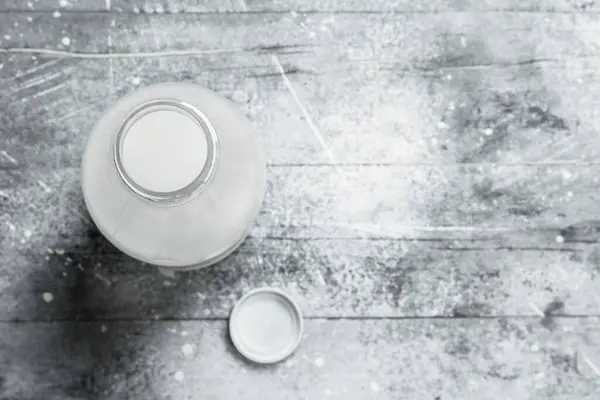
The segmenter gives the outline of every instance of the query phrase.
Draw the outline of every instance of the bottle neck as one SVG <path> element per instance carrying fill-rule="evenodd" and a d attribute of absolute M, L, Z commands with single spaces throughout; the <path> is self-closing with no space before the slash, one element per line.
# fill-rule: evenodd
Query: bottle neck
<path fill-rule="evenodd" d="M 215 129 L 209 120 L 199 109 L 188 103 L 173 99 L 157 99 L 140 104 L 127 116 L 114 141 L 113 152 L 114 163 L 119 177 L 122 181 L 136 196 L 157 203 L 174 203 L 184 201 L 194 196 L 209 184 L 217 170 L 219 159 L 219 142 Z"/>

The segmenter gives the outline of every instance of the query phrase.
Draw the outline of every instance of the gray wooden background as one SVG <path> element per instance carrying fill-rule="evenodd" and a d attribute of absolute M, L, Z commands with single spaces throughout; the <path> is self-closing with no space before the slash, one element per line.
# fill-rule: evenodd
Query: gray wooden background
<path fill-rule="evenodd" d="M 600 117 L 600 4 L 593 0 L 330 0 L 145 0 L 0 0 L 0 399 L 11 399 L 259 399 L 264 400 L 309 399 L 513 400 L 600 399 Z M 238 103 L 262 135 L 268 154 L 268 194 L 252 234 L 239 251 L 215 267 L 167 278 L 118 252 L 101 237 L 88 218 L 79 187 L 80 156 L 91 127 L 109 104 L 137 87 L 165 80 L 202 83 Z M 227 316 L 232 305 L 246 290 L 265 285 L 284 288 L 300 303 L 306 317 L 306 337 L 292 359 L 271 367 L 254 366 L 238 356 L 227 338 Z"/>

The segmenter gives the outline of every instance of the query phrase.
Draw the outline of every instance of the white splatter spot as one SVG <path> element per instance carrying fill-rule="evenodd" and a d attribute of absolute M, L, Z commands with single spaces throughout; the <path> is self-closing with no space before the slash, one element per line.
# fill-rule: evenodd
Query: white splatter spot
<path fill-rule="evenodd" d="M 33 18 L 31 17 L 27 17 L 27 21 L 30 22 L 34 21 L 33 20 Z"/>
<path fill-rule="evenodd" d="M 65 36 L 65 37 L 62 38 L 61 43 L 65 46 L 69 46 L 71 42 L 70 38 Z"/>
<path fill-rule="evenodd" d="M 3 69 L 4 66 L 3 63 L 0 63 L 0 70 Z"/>
<path fill-rule="evenodd" d="M 204 315 L 207 316 L 211 314 L 211 311 L 209 309 L 205 309 L 203 312 Z"/>
<path fill-rule="evenodd" d="M 535 352 L 537 352 L 539 349 L 538 345 L 535 344 L 531 346 L 531 350 Z"/>
<path fill-rule="evenodd" d="M 50 258 L 49 256 L 48 256 L 46 256 L 44 257 L 47 262 Z"/>
<path fill-rule="evenodd" d="M 325 396 L 329 396 L 328 397 L 332 395 L 332 394 L 331 390 L 327 389 L 324 391 Z"/>
<path fill-rule="evenodd" d="M 565 180 L 569 180 L 572 176 L 572 175 L 569 170 L 564 169 L 560 171 L 563 179 Z"/>
<path fill-rule="evenodd" d="M 46 193 L 50 193 L 52 191 L 50 187 L 44 182 L 40 180 L 38 180 L 37 183 L 43 188 Z"/>
<path fill-rule="evenodd" d="M 439 121 L 437 125 L 438 127 L 438 128 L 442 129 L 446 129 L 448 128 L 448 124 L 443 121 Z"/>
<path fill-rule="evenodd" d="M 563 236 L 561 235 L 557 235 L 555 239 L 557 243 L 564 243 L 564 239 L 565 240 Z"/>
<path fill-rule="evenodd" d="M 59 249 L 55 249 L 55 252 L 56 254 L 61 256 L 65 254 L 65 250 L 61 248 L 57 248 Z"/>
<path fill-rule="evenodd" d="M 7 40 L 10 40 L 11 38 L 11 36 L 7 34 L 5 36 L 4 34 L 4 38 Z"/>
<path fill-rule="evenodd" d="M 102 333 L 106 333 L 108 330 L 108 329 L 105 325 L 101 325 L 101 328 L 100 329 Z"/>
<path fill-rule="evenodd" d="M 173 328 L 167 328 L 167 331 L 174 334 L 175 332 L 176 334 L 177 330 Z"/>
<path fill-rule="evenodd" d="M 155 8 L 155 12 L 159 14 L 162 14 L 164 12 L 164 8 L 160 5 L 157 5 Z"/>
<path fill-rule="evenodd" d="M 9 230 L 14 232 L 16 229 L 16 228 L 11 222 L 7 221 L 6 220 L 7 227 L 8 225 Z"/>
<path fill-rule="evenodd" d="M 65 8 L 63 7 L 67 7 L 68 3 L 68 1 L 66 0 L 60 0 L 59 2 L 59 6 Z"/>
<path fill-rule="evenodd" d="M 45 292 L 42 296 L 44 301 L 47 303 L 48 303 L 52 302 L 54 298 L 52 294 L 53 293 Z"/>
<path fill-rule="evenodd" d="M 380 385 L 379 387 L 378 383 L 373 381 L 370 385 L 370 389 L 375 392 L 378 392 L 380 389 Z"/>
<path fill-rule="evenodd" d="M 447 81 L 451 81 L 453 77 L 451 74 L 447 74 L 446 77 L 445 77 Z"/>
<path fill-rule="evenodd" d="M 183 354 L 187 357 L 189 357 L 193 355 L 195 347 L 193 344 L 184 344 L 181 349 Z"/>
<path fill-rule="evenodd" d="M 135 76 L 131 78 L 131 83 L 136 86 L 140 84 L 141 80 L 139 77 Z"/>
<path fill-rule="evenodd" d="M 467 45 L 467 39 L 463 36 L 461 36 L 460 41 L 460 43 L 462 47 L 466 47 Z"/>
<path fill-rule="evenodd" d="M 188 332 L 186 331 L 182 331 L 181 334 L 181 336 L 188 336 Z"/>
<path fill-rule="evenodd" d="M 483 130 L 484 135 L 489 136 L 493 135 L 494 132 L 493 129 L 489 128 L 487 128 Z"/>
<path fill-rule="evenodd" d="M 18 27 L 19 25 L 18 21 L 17 23 L 16 21 L 14 24 L 14 27 Z"/>
<path fill-rule="evenodd" d="M 63 277 L 67 277 L 69 275 L 65 272 L 63 272 L 62 275 Z"/>
<path fill-rule="evenodd" d="M 53 16 L 55 18 L 59 18 L 61 17 L 61 13 L 57 10 L 58 11 L 54 11 Z"/>
<path fill-rule="evenodd" d="M 29 230 L 26 230 L 24 233 L 24 235 L 25 239 L 29 240 L 31 238 L 32 234 L 33 233 Z"/>
<path fill-rule="evenodd" d="M 137 14 L 140 13 L 140 9 L 138 7 L 134 7 L 133 10 L 133 12 Z"/>
<path fill-rule="evenodd" d="M 33 7 L 33 3 L 29 2 L 27 4 L 28 8 L 32 9 Z"/>
<path fill-rule="evenodd" d="M 318 367 L 323 367 L 325 364 L 325 360 L 321 357 L 317 357 L 315 360 L 315 365 Z"/>
<path fill-rule="evenodd" d="M 173 286 L 173 283 L 169 281 L 164 281 L 163 283 L 163 287 L 164 286 L 168 287 Z"/>
<path fill-rule="evenodd" d="M 574 195 L 572 191 L 568 191 L 566 194 L 566 195 L 568 198 L 572 198 Z"/>
<path fill-rule="evenodd" d="M 179 382 L 183 382 L 184 378 L 184 373 L 181 371 L 177 371 L 174 375 L 174 379 Z"/>
<path fill-rule="evenodd" d="M 54 250 L 51 248 L 47 248 L 47 252 L 50 254 L 54 254 Z"/>
<path fill-rule="evenodd" d="M 151 6 L 146 4 L 146 5 L 142 6 L 144 7 L 142 8 L 145 13 L 152 13 L 153 10 Z"/>
<path fill-rule="evenodd" d="M 290 13 L 291 16 L 295 18 L 298 15 L 297 12 L 292 10 Z"/>

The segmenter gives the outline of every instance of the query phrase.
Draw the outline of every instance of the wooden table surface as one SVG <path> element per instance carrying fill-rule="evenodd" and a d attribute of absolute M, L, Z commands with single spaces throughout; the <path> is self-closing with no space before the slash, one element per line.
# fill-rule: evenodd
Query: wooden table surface
<path fill-rule="evenodd" d="M 344 399 L 477 400 L 600 399 L 600 137 L 600 4 L 593 0 L 332 0 L 145 0 L 0 0 L 0 399 L 225 399 L 229 400 Z M 250 237 L 233 256 L 213 267 L 168 278 L 117 251 L 96 231 L 84 207 L 79 182 L 81 154 L 91 128 L 107 106 L 138 87 L 164 81 L 196 82 L 237 102 L 260 132 L 268 154 L 268 193 Z M 305 336 L 294 357 L 267 368 L 248 363 L 237 354 L 227 337 L 228 310 L 245 291 L 265 285 L 283 288 L 294 296 L 305 313 Z"/>

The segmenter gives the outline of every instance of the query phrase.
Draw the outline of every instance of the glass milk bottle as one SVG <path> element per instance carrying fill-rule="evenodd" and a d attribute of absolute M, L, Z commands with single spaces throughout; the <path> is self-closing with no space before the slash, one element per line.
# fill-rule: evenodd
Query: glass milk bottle
<path fill-rule="evenodd" d="M 266 184 L 265 157 L 257 135 L 250 123 L 235 105 L 220 95 L 200 86 L 184 83 L 163 83 L 143 88 L 121 99 L 108 110 L 97 123 L 89 137 L 82 161 L 82 188 L 86 205 L 93 220 L 103 235 L 121 251 L 141 261 L 171 270 L 182 270 L 204 267 L 218 262 L 233 252 L 246 237 L 261 206 Z"/>

